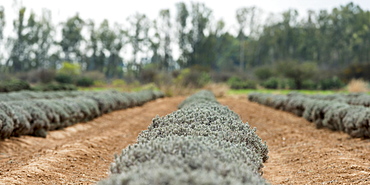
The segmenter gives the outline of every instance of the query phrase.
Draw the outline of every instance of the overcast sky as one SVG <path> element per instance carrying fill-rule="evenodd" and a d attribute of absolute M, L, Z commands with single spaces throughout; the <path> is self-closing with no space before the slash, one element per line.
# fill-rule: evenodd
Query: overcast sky
<path fill-rule="evenodd" d="M 61 22 L 74 15 L 78 12 L 83 19 L 92 19 L 99 24 L 103 19 L 107 19 L 111 22 L 116 22 L 125 24 L 127 17 L 137 12 L 145 14 L 152 19 L 155 19 L 161 9 L 170 9 L 172 12 L 172 16 L 175 16 L 175 4 L 181 1 L 175 0 L 92 0 L 23 0 L 22 4 L 28 9 L 32 9 L 37 15 L 41 15 L 42 9 L 45 8 L 52 11 L 52 18 L 55 23 Z M 199 0 L 198 2 L 202 2 L 206 4 L 206 6 L 212 9 L 214 17 L 217 20 L 221 18 L 227 23 L 228 28 L 235 24 L 235 13 L 238 8 L 243 7 L 255 6 L 260 8 L 264 11 L 266 16 L 269 12 L 274 13 L 280 13 L 289 9 L 297 9 L 302 15 L 309 10 L 319 10 L 323 9 L 330 10 L 341 5 L 345 5 L 352 1 L 348 0 L 228 0 L 224 1 L 210 0 Z M 15 9 L 13 8 L 14 0 L 0 0 L 0 5 L 5 6 L 7 21 L 7 27 L 12 26 L 12 23 L 8 21 L 13 19 L 17 16 Z M 370 0 L 355 0 L 354 3 L 360 5 L 363 9 L 370 10 Z M 191 3 L 195 1 L 185 0 L 181 2 Z"/>
<path fill-rule="evenodd" d="M 316 11 L 324 9 L 331 11 L 334 7 L 338 7 L 353 2 L 358 5 L 363 9 L 370 10 L 370 0 L 356 0 L 352 1 L 348 0 L 227 0 L 223 1 L 213 0 L 151 0 L 29 0 L 17 1 L 17 3 L 13 0 L 0 0 L 0 5 L 5 8 L 6 23 L 4 35 L 14 35 L 13 28 L 13 21 L 17 16 L 17 11 L 21 4 L 27 8 L 27 18 L 31 9 L 36 15 L 40 16 L 44 8 L 52 11 L 52 21 L 56 24 L 64 22 L 70 17 L 74 16 L 78 12 L 80 16 L 83 20 L 92 19 L 99 25 L 103 19 L 107 19 L 111 22 L 116 22 L 127 26 L 127 18 L 137 12 L 146 14 L 152 20 L 157 18 L 160 10 L 165 9 L 170 9 L 172 17 L 175 17 L 176 11 L 175 3 L 184 2 L 188 4 L 192 2 L 202 2 L 213 11 L 213 18 L 217 20 L 222 19 L 226 22 L 226 29 L 235 35 L 236 31 L 236 26 L 235 14 L 236 10 L 242 7 L 248 7 L 255 6 L 263 10 L 263 19 L 267 18 L 270 13 L 279 14 L 289 9 L 294 9 L 298 10 L 302 17 L 306 14 L 307 10 L 312 10 Z M 174 56 L 178 56 L 178 49 L 174 48 Z M 124 53 L 130 53 L 129 50 L 125 50 Z M 0 47 L 0 50 L 5 49 Z"/>

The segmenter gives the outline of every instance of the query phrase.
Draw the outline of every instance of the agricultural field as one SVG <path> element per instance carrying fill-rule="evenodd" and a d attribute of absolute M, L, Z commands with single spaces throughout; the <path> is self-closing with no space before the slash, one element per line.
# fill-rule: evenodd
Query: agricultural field
<path fill-rule="evenodd" d="M 164 97 L 158 92 L 146 99 L 147 103 L 142 102 L 135 106 L 121 106 L 103 111 L 98 107 L 103 114 L 87 120 L 78 120 L 62 129 L 50 129 L 45 138 L 29 136 L 30 133 L 16 137 L 12 135 L 0 141 L 0 184 L 113 184 L 127 182 L 139 184 L 161 178 L 157 183 L 188 184 L 214 183 L 219 184 L 370 184 L 370 143 L 367 136 L 365 121 L 355 120 L 364 127 L 347 129 L 340 127 L 330 127 L 325 120 L 317 116 L 329 114 L 330 110 L 319 103 L 309 103 L 312 116 L 304 116 L 305 110 L 300 109 L 308 99 L 317 102 L 322 102 L 327 106 L 333 103 L 340 110 L 353 106 L 362 111 L 368 109 L 367 101 L 362 97 L 355 101 L 360 96 L 340 95 L 317 95 L 311 96 L 299 94 L 277 95 L 255 94 L 240 96 L 228 96 L 216 99 L 209 91 L 203 91 L 188 97 Z M 75 98 L 79 96 L 90 97 L 85 91 L 82 95 L 64 94 L 62 99 L 58 94 L 41 96 L 28 95 L 35 98 L 26 101 L 54 101 Z M 24 101 L 26 95 L 22 95 L 16 100 L 2 97 L 3 104 L 15 101 Z M 342 120 L 343 125 L 347 125 L 348 119 Z M 288 106 L 281 102 L 292 102 Z M 105 97 L 114 92 L 106 92 Z M 366 120 L 366 116 L 358 116 Z M 294 101 L 287 101 L 295 97 Z M 316 112 L 323 109 L 325 112 Z"/>
<path fill-rule="evenodd" d="M 360 93 L 344 94 L 320 95 L 306 95 L 298 93 L 291 93 L 287 95 L 277 95 L 256 93 L 252 93 L 248 97 L 250 101 L 256 102 L 282 110 L 290 112 L 298 116 L 304 117 L 307 120 L 315 123 L 317 128 L 321 128 L 325 127 L 335 131 L 340 131 L 348 133 L 351 137 L 366 138 L 370 138 L 370 95 Z"/>
<path fill-rule="evenodd" d="M 92 91 L 82 92 L 77 91 L 55 92 L 35 92 L 29 91 L 6 93 L 0 94 L 0 139 L 10 138 L 11 136 L 32 135 L 42 137 L 46 137 L 48 131 L 61 129 L 76 123 L 88 121 L 107 113 L 117 110 L 141 105 L 148 101 L 165 96 L 162 92 L 150 90 L 133 93 L 123 93 L 116 91 L 110 91 L 96 92 Z"/>
<path fill-rule="evenodd" d="M 342 1 L 298 1 L 236 1 L 232 2 L 187 0 L 177 1 L 112 1 L 108 3 L 104 1 L 54 1 L 50 3 L 41 1 L 4 0 L 0 5 L 0 185 L 81 184 L 116 185 L 181 185 L 298 184 L 370 184 L 370 4 L 364 0 Z"/>

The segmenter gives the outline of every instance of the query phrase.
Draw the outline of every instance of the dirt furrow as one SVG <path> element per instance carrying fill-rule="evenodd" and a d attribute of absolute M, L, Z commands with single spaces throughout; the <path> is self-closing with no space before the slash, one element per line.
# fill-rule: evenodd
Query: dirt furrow
<path fill-rule="evenodd" d="M 23 136 L 19 138 L 12 138 L 4 141 L 0 141 L 0 184 L 92 184 L 101 179 L 107 177 L 109 166 L 113 159 L 114 154 L 120 153 L 127 145 L 135 142 L 138 134 L 148 126 L 153 118 L 157 115 L 163 116 L 177 109 L 177 105 L 185 98 L 180 97 L 159 99 L 148 103 L 142 106 L 114 112 L 103 116 L 87 123 L 76 124 L 63 130 L 50 132 L 46 139 L 27 136 Z"/>
<path fill-rule="evenodd" d="M 369 140 L 357 139 L 350 138 L 347 134 L 333 131 L 326 129 L 316 129 L 314 124 L 292 114 L 249 102 L 246 97 L 241 99 L 221 99 L 220 102 L 226 105 L 241 116 L 242 120 L 257 128 L 257 133 L 267 144 L 269 148 L 269 159 L 265 165 L 264 170 L 264 177 L 269 180 L 272 184 L 370 184 L 370 144 Z"/>
<path fill-rule="evenodd" d="M 114 112 L 103 116 L 90 122 L 78 124 L 59 131 L 52 131 L 46 139 L 27 136 L 0 141 L 0 184 L 93 184 L 97 181 L 108 176 L 108 170 L 114 154 L 120 153 L 127 145 L 135 142 L 138 134 L 148 126 L 156 115 L 164 116 L 177 109 L 177 105 L 185 98 L 175 97 L 156 100 L 139 107 Z M 242 98 L 224 98 L 218 100 L 240 115 L 244 122 L 249 122 L 250 126 L 257 127 L 257 133 L 268 144 L 270 158 L 265 164 L 263 176 L 273 184 L 370 184 L 370 140 L 352 139 L 346 134 L 323 129 L 318 130 L 312 123 L 286 112 L 276 110 L 250 102 L 244 97 Z"/>

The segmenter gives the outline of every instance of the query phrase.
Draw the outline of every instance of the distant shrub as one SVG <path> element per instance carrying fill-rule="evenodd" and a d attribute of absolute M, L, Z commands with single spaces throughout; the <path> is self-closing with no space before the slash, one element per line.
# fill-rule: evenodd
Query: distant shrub
<path fill-rule="evenodd" d="M 62 74 L 58 74 L 55 76 L 55 80 L 60 83 L 67 84 L 72 84 L 73 82 L 73 77 L 67 74 L 60 73 Z"/>
<path fill-rule="evenodd" d="M 67 84 L 53 83 L 49 83 L 47 84 L 43 84 L 37 85 L 33 87 L 32 86 L 32 90 L 37 91 L 59 91 L 66 90 L 68 91 L 77 90 L 77 87 L 75 85 L 71 84 Z"/>
<path fill-rule="evenodd" d="M 149 83 L 154 82 L 154 81 L 156 77 L 159 72 L 158 70 L 150 68 L 146 68 L 142 70 L 140 74 L 140 81 L 144 83 Z"/>
<path fill-rule="evenodd" d="M 60 83 L 69 84 L 73 84 L 75 83 L 77 78 L 80 76 L 81 72 L 81 68 L 79 64 L 75 64 L 68 62 L 64 62 L 63 61 L 62 66 L 57 72 L 57 76 L 56 74 L 55 80 Z"/>
<path fill-rule="evenodd" d="M 365 81 L 361 79 L 352 79 L 348 85 L 348 91 L 351 92 L 368 92 L 369 90 L 369 84 Z"/>
<path fill-rule="evenodd" d="M 281 61 L 277 63 L 276 71 L 284 77 L 290 79 L 294 83 L 294 87 L 292 86 L 293 84 L 289 84 L 289 89 L 302 89 L 303 87 L 303 82 L 308 79 L 310 79 L 316 75 L 318 74 L 318 68 L 317 63 L 311 62 L 304 62 L 302 63 L 298 61 L 294 60 L 289 60 L 285 61 Z"/>
<path fill-rule="evenodd" d="M 323 90 L 338 89 L 342 88 L 346 85 L 337 77 L 334 77 L 326 79 L 320 81 L 319 84 L 319 89 Z"/>
<path fill-rule="evenodd" d="M 225 96 L 230 89 L 230 88 L 227 84 L 219 83 L 212 83 L 208 84 L 203 88 L 210 91 L 214 93 L 213 94 L 217 97 L 221 97 Z"/>
<path fill-rule="evenodd" d="M 312 90 L 317 89 L 317 83 L 316 83 L 312 80 L 304 80 L 302 83 L 302 89 Z"/>
<path fill-rule="evenodd" d="M 94 86 L 102 86 L 106 85 L 106 82 L 102 80 L 95 80 L 93 83 Z"/>
<path fill-rule="evenodd" d="M 90 78 L 86 77 L 81 77 L 77 79 L 76 84 L 78 86 L 85 87 L 89 87 L 93 85 L 94 84 L 94 80 Z"/>
<path fill-rule="evenodd" d="M 9 81 L 4 81 L 0 83 L 0 92 L 10 92 L 24 90 L 29 90 L 31 88 L 29 83 L 26 82 L 21 80 L 14 79 Z"/>
<path fill-rule="evenodd" d="M 176 77 L 175 82 L 180 85 L 184 86 L 197 87 L 202 87 L 204 86 L 211 81 L 211 77 L 210 76 L 207 72 L 201 70 L 188 68 L 186 69 L 181 70 L 180 74 Z"/>
<path fill-rule="evenodd" d="M 97 71 L 89 71 L 85 72 L 81 75 L 84 77 L 85 77 L 95 80 L 93 81 L 97 81 L 99 80 L 103 81 L 105 80 L 105 76 L 104 73 Z"/>
<path fill-rule="evenodd" d="M 273 77 L 270 78 L 263 82 L 262 83 L 261 85 L 264 87 L 268 89 L 278 89 L 279 87 L 280 79 Z"/>
<path fill-rule="evenodd" d="M 274 74 L 272 67 L 266 66 L 263 66 L 259 67 L 254 70 L 254 74 L 258 77 L 258 79 L 262 80 L 266 80 L 272 77 Z"/>
<path fill-rule="evenodd" d="M 37 69 L 26 72 L 19 73 L 16 75 L 19 79 L 32 83 L 49 83 L 55 79 L 56 71 L 52 69 Z"/>
<path fill-rule="evenodd" d="M 227 82 L 227 84 L 231 87 L 229 88 L 236 89 L 255 89 L 257 84 L 256 83 L 256 82 L 249 80 L 242 80 L 239 78 L 234 76 L 234 77 L 229 78 Z"/>
<path fill-rule="evenodd" d="M 224 82 L 226 83 L 229 78 L 235 75 L 234 73 L 222 71 L 211 71 L 211 75 L 213 82 L 220 83 L 224 83 Z"/>
<path fill-rule="evenodd" d="M 77 76 L 81 74 L 81 66 L 79 64 L 75 64 L 68 62 L 67 63 L 66 61 L 62 63 L 62 67 L 56 72 L 59 74 L 63 74 L 71 76 Z"/>
<path fill-rule="evenodd" d="M 343 76 L 345 80 L 349 81 L 352 79 L 359 79 L 370 80 L 370 75 L 369 71 L 370 67 L 370 62 L 366 62 L 368 63 L 355 63 L 351 64 L 344 69 L 341 75 Z"/>
<path fill-rule="evenodd" d="M 296 89 L 296 85 L 293 79 L 285 78 L 272 77 L 264 81 L 260 84 L 265 88 L 270 89 Z M 302 82 L 302 84 L 301 88 L 306 89 L 316 89 L 317 87 L 317 85 L 311 80 L 306 80 Z"/>
<path fill-rule="evenodd" d="M 125 80 L 121 79 L 116 79 L 112 81 L 112 85 L 115 87 L 120 87 L 128 85 L 127 84 Z"/>
<path fill-rule="evenodd" d="M 281 79 L 281 81 L 279 85 L 279 88 L 284 89 L 296 89 L 296 84 L 294 80 L 289 78 L 283 78 L 285 79 Z"/>
<path fill-rule="evenodd" d="M 173 85 L 174 78 L 173 74 L 166 72 L 160 72 L 156 74 L 153 80 L 154 83 L 158 86 L 164 86 Z"/>

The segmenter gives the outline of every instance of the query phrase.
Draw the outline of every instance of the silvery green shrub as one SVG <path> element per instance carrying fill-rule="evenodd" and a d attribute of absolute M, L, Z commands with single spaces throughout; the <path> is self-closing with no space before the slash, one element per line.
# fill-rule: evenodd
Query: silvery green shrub
<path fill-rule="evenodd" d="M 208 91 L 201 91 L 185 99 L 179 106 L 180 109 L 166 116 L 154 118 L 152 124 L 138 136 L 138 142 L 124 149 L 121 154 L 116 156 L 114 162 L 111 166 L 111 171 L 112 175 L 109 178 L 98 183 L 103 185 L 122 184 L 132 185 L 135 184 L 269 184 L 261 177 L 263 164 L 262 163 L 268 159 L 267 152 L 267 147 L 247 123 L 243 123 L 238 115 L 226 107 L 219 104 L 213 94 Z"/>
<path fill-rule="evenodd" d="M 163 97 L 163 93 L 158 91 L 153 91 L 148 90 L 132 93 L 124 93 L 116 91 L 89 92 L 81 91 L 41 92 L 24 91 L 8 93 L 0 93 L 0 110 L 4 114 L 0 132 L 1 138 L 8 138 L 9 136 L 18 136 L 27 134 L 42 137 L 46 137 L 47 131 L 59 129 L 66 127 L 79 122 L 85 122 L 112 111 L 141 105 L 148 101 L 158 98 Z M 9 122 L 8 118 L 12 119 Z"/>
<path fill-rule="evenodd" d="M 10 137 L 14 129 L 14 123 L 13 121 L 4 111 L 0 110 L 0 139 L 5 139 Z"/>
<path fill-rule="evenodd" d="M 343 131 L 354 137 L 370 138 L 370 120 L 369 95 L 356 93 L 352 94 L 319 95 L 305 95 L 298 93 L 291 93 L 286 96 L 287 99 L 284 111 L 285 110 L 302 116 L 309 121 L 315 123 L 318 128 L 326 127 L 333 130 Z M 270 103 L 275 101 L 279 102 L 276 97 L 280 97 L 285 95 L 269 95 L 257 93 L 253 93 L 248 96 L 248 100 L 273 107 L 274 103 Z"/>

